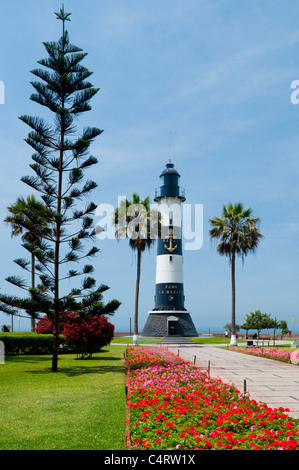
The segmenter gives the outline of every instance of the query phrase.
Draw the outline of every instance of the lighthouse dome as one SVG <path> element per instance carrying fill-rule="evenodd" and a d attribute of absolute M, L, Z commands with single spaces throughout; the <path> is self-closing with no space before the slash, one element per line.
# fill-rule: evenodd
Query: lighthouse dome
<path fill-rule="evenodd" d="M 185 193 L 184 189 L 179 186 L 180 175 L 174 167 L 173 163 L 169 161 L 166 165 L 165 169 L 160 173 L 161 184 L 160 188 L 156 189 L 155 198 L 155 202 L 164 197 L 177 197 L 183 201 L 185 200 Z"/>
<path fill-rule="evenodd" d="M 174 167 L 174 164 L 170 162 L 166 164 L 166 168 L 163 171 L 160 176 L 161 177 L 165 175 L 175 175 L 179 177 L 180 177 L 179 173 L 177 171 Z"/>

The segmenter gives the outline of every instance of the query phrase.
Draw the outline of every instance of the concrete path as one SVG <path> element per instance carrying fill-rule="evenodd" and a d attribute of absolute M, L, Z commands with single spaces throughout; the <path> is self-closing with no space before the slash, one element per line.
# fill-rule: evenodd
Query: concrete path
<path fill-rule="evenodd" d="M 252 399 L 266 403 L 270 408 L 289 408 L 289 415 L 295 418 L 299 418 L 299 366 L 268 359 L 253 356 L 218 348 L 211 345 L 199 345 L 191 344 L 170 344 L 166 345 L 170 351 L 187 360 L 206 371 L 210 366 L 210 376 L 215 378 L 219 377 L 223 382 L 233 384 L 239 391 L 244 392 L 244 379 L 246 382 L 246 390 Z"/>

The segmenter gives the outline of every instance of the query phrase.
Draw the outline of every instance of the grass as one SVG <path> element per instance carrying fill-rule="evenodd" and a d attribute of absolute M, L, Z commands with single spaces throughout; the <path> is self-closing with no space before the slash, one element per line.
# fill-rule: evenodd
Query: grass
<path fill-rule="evenodd" d="M 196 338 L 198 337 L 194 338 L 188 338 L 190 339 L 194 342 L 198 344 L 227 344 L 230 342 L 230 338 L 220 337 L 204 337 Z M 133 344 L 133 337 L 131 336 L 124 336 L 122 337 L 115 337 L 112 342 L 112 344 Z M 140 345 L 151 344 L 159 344 L 162 338 L 155 338 L 139 337 L 139 343 Z"/>
<path fill-rule="evenodd" d="M 124 446 L 126 412 L 125 407 L 125 369 L 120 357 L 131 337 L 114 338 L 111 346 L 94 355 L 92 360 L 80 360 L 74 355 L 60 355 L 57 372 L 51 372 L 51 356 L 42 355 L 30 356 L 5 356 L 5 364 L 0 364 L 0 389 L 1 393 L 0 408 L 0 450 L 123 450 Z M 196 338 L 195 342 L 201 344 L 206 343 L 221 344 L 230 342 L 228 338 L 215 338 Z M 140 343 L 159 343 L 159 339 L 140 338 Z"/>
<path fill-rule="evenodd" d="M 90 360 L 78 360 L 75 355 L 60 355 L 57 372 L 51 372 L 51 356 L 13 356 L 5 358 L 5 364 L 0 364 L 1 399 L 0 404 L 0 450 L 124 450 L 125 421 L 126 417 L 125 402 L 125 369 L 121 359 L 121 354 L 124 350 L 124 346 L 112 346 L 97 354 Z"/>
<path fill-rule="evenodd" d="M 192 341 L 198 344 L 229 344 L 230 342 L 230 338 L 220 337 L 206 337 L 202 338 L 191 338 Z"/>
<path fill-rule="evenodd" d="M 205 338 L 191 338 L 192 341 L 198 344 L 230 344 L 230 338 L 220 337 L 207 337 Z M 277 345 L 278 344 L 273 344 L 273 340 L 270 341 L 270 346 L 268 346 L 268 340 L 264 340 L 260 339 L 257 344 L 261 347 L 275 347 L 276 349 L 280 347 L 285 347 L 290 348 L 292 343 L 287 340 L 286 340 L 285 344 L 281 344 Z M 247 343 L 246 339 L 238 339 L 237 341 L 238 345 L 242 345 L 243 346 Z M 256 344 L 256 339 L 255 342 Z"/>
<path fill-rule="evenodd" d="M 129 344 L 133 344 L 133 336 L 120 336 L 118 337 L 114 337 L 112 344 L 125 344 L 125 345 Z M 139 343 L 140 345 L 149 344 L 158 344 L 161 340 L 161 338 L 143 338 L 139 337 Z"/>

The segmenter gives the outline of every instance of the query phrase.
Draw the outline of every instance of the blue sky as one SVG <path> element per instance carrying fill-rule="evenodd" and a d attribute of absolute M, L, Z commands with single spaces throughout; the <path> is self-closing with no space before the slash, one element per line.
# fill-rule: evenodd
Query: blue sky
<path fill-rule="evenodd" d="M 170 155 L 181 176 L 181 186 L 185 188 L 187 203 L 204 205 L 204 241 L 201 250 L 184 252 L 184 276 L 186 303 L 198 332 L 222 332 L 225 324 L 231 320 L 230 266 L 227 259 L 219 256 L 209 240 L 209 219 L 221 214 L 223 204 L 240 200 L 262 219 L 261 230 L 265 237 L 256 254 L 247 257 L 243 267 L 240 259 L 237 264 L 237 323 L 242 323 L 246 314 L 258 309 L 288 323 L 290 328 L 299 333 L 298 277 L 299 197 L 298 185 L 299 167 L 299 106 L 291 103 L 291 81 L 299 79 L 298 29 L 299 3 L 268 0 L 206 0 L 120 1 L 70 0 L 64 2 L 66 11 L 72 12 L 71 22 L 67 24 L 72 42 L 89 53 L 84 64 L 93 72 L 92 83 L 102 89 L 91 102 L 93 110 L 80 119 L 80 125 L 95 126 L 105 130 L 92 146 L 91 152 L 100 162 L 91 174 L 99 185 L 90 198 L 97 204 L 108 203 L 116 206 L 119 194 L 129 196 L 135 191 L 143 198 L 149 194 L 153 200 L 155 188 L 159 185 L 159 175 Z M 20 195 L 31 194 L 30 188 L 20 181 L 21 176 L 30 174 L 31 149 L 24 141 L 29 130 L 17 117 L 23 114 L 46 115 L 40 106 L 30 100 L 32 73 L 38 60 L 47 56 L 42 41 L 58 40 L 62 27 L 53 13 L 62 7 L 59 1 L 21 0 L 16 8 L 15 2 L 0 2 L 1 19 L 0 79 L 5 85 L 5 103 L 0 105 L 1 175 L 1 221 L 7 216 L 7 207 Z M 134 315 L 136 260 L 126 241 L 105 240 L 97 243 L 101 251 L 93 261 L 97 281 L 111 286 L 104 299 L 117 298 L 123 303 L 112 320 L 117 331 L 129 331 L 129 317 Z M 12 259 L 27 256 L 18 239 L 10 237 L 10 228 L 3 223 L 0 227 L 1 246 L 0 287 L 2 292 L 19 294 L 5 279 L 6 275 L 22 274 Z M 139 325 L 141 330 L 154 303 L 155 265 L 156 247 L 143 255 L 139 315 Z M 14 330 L 30 330 L 30 321 L 14 319 Z M 9 323 L 11 319 L 0 313 L 0 324 Z"/>

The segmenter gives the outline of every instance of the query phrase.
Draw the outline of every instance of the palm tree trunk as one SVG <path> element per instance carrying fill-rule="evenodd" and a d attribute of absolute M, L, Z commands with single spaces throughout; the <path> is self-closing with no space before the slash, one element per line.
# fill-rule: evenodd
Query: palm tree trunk
<path fill-rule="evenodd" d="M 232 316 L 231 337 L 231 344 L 236 344 L 236 336 L 235 338 L 236 333 L 235 314 L 235 305 L 236 301 L 235 288 L 235 251 L 232 252 L 231 268 L 231 272 L 232 292 Z"/>
<path fill-rule="evenodd" d="M 31 286 L 34 290 L 35 286 L 35 257 L 33 253 L 31 255 Z M 31 332 L 35 332 L 35 320 L 33 316 L 31 318 Z"/>
<path fill-rule="evenodd" d="M 137 251 L 137 275 L 136 284 L 135 303 L 135 307 L 134 326 L 134 335 L 138 335 L 138 313 L 139 293 L 140 280 L 141 266 L 141 251 L 138 246 Z"/>

